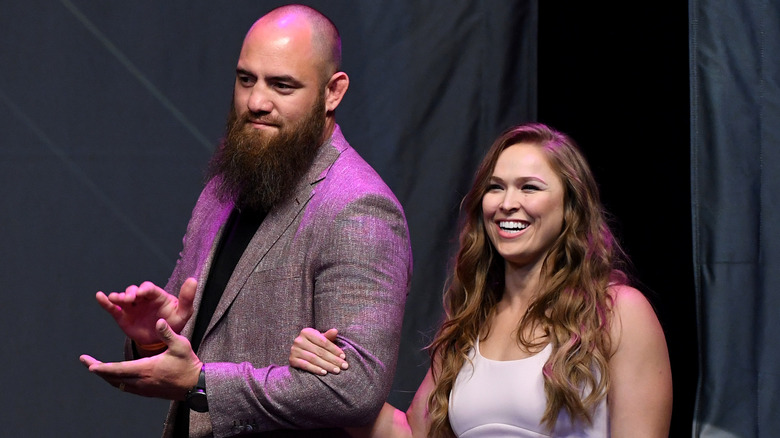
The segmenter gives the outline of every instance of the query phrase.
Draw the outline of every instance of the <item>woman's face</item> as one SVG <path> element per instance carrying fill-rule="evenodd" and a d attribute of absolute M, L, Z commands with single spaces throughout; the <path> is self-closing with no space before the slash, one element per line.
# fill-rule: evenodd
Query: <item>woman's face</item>
<path fill-rule="evenodd" d="M 563 204 L 564 188 L 559 176 L 551 167 L 540 146 L 530 143 L 519 143 L 508 147 L 500 154 L 490 179 L 488 189 L 482 200 L 482 210 L 484 223 L 488 236 L 500 255 L 509 263 L 518 266 L 524 266 L 540 263 L 562 230 L 564 209 Z"/>

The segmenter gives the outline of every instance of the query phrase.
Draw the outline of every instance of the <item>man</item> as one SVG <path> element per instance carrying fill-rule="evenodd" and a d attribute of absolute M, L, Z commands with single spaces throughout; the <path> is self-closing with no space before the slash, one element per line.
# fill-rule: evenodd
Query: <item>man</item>
<path fill-rule="evenodd" d="M 396 361 L 404 302 L 410 286 L 411 252 L 407 227 L 400 204 L 370 166 L 347 144 L 333 115 L 349 85 L 348 76 L 340 70 L 340 36 L 331 22 L 312 8 L 292 4 L 272 11 L 254 23 L 245 38 L 238 61 L 233 101 L 225 140 L 210 162 L 210 178 L 193 211 L 177 266 L 164 290 L 149 282 L 107 295 L 99 292 L 96 300 L 112 315 L 128 337 L 126 362 L 102 363 L 85 354 L 80 360 L 93 372 L 121 390 L 141 395 L 172 400 L 163 436 L 227 436 L 277 431 L 277 436 L 340 436 L 339 427 L 367 424 L 376 416 L 390 390 Z M 338 343 L 352 364 L 338 379 L 312 375 L 286 366 L 291 344 L 301 328 L 310 326 L 323 330 L 339 327 Z"/>

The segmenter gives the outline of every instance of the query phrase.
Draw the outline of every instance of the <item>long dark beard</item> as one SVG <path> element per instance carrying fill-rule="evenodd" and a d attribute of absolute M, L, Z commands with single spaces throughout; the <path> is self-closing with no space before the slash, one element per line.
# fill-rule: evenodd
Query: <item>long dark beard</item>
<path fill-rule="evenodd" d="M 239 208 L 245 207 L 267 211 L 284 199 L 288 197 L 312 163 L 321 144 L 325 121 L 325 109 L 324 96 L 321 95 L 308 114 L 300 121 L 292 125 L 283 125 L 276 134 L 272 135 L 254 130 L 248 124 L 248 112 L 239 118 L 232 104 L 227 123 L 226 137 L 210 161 L 208 169 L 208 178 L 218 177 L 217 195 L 224 202 L 233 202 Z"/>

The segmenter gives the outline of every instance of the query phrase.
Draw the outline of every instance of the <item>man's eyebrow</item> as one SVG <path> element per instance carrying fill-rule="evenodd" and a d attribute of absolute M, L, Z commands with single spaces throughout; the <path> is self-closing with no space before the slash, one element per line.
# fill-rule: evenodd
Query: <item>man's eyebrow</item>
<path fill-rule="evenodd" d="M 280 82 L 289 83 L 301 87 L 302 83 L 294 77 L 290 75 L 276 75 L 274 76 L 268 76 L 263 79 L 269 82 Z"/>
<path fill-rule="evenodd" d="M 269 76 L 263 77 L 263 80 L 267 82 L 276 82 L 287 83 L 293 86 L 300 87 L 304 84 L 294 77 L 290 75 L 273 75 Z M 243 75 L 252 77 L 256 77 L 255 74 L 245 69 L 239 67 L 235 69 L 237 75 Z"/>
<path fill-rule="evenodd" d="M 239 75 L 255 76 L 252 73 L 242 68 L 237 68 L 236 70 L 236 74 Z"/>

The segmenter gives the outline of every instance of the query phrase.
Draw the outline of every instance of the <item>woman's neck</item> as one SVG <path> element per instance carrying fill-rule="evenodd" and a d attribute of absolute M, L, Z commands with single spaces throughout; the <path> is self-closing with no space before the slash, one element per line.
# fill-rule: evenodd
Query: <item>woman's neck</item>
<path fill-rule="evenodd" d="M 510 307 L 527 308 L 538 293 L 541 282 L 542 263 L 538 263 L 531 265 L 518 266 L 510 263 L 506 263 L 505 268 L 505 287 L 501 301 Z"/>

